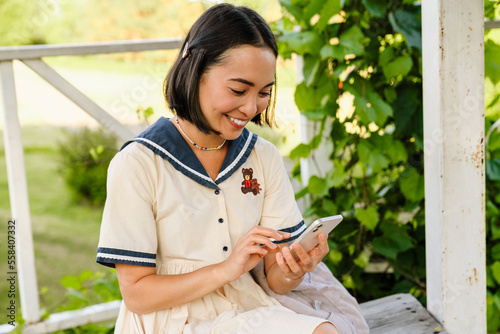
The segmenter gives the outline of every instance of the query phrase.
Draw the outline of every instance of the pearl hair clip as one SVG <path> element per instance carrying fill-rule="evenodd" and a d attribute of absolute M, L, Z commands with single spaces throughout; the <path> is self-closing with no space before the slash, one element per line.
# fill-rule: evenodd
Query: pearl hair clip
<path fill-rule="evenodd" d="M 186 44 L 183 51 L 182 58 L 184 59 L 188 59 L 190 56 L 191 55 L 190 52 L 188 45 L 188 43 L 186 43 Z"/>

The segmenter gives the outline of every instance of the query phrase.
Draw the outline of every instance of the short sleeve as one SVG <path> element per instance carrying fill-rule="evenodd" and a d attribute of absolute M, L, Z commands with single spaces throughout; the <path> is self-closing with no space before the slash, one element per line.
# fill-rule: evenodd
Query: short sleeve
<path fill-rule="evenodd" d="M 113 267 L 117 264 L 127 264 L 152 267 L 156 267 L 157 237 L 155 219 L 153 210 L 154 206 L 155 176 L 153 158 L 140 148 L 138 143 L 132 143 L 114 157 L 108 169 L 107 188 L 107 197 L 104 208 L 97 254 L 97 262 L 106 266 Z"/>
<path fill-rule="evenodd" d="M 292 234 L 291 238 L 275 243 L 288 242 L 295 240 L 306 228 L 302 215 L 295 200 L 295 195 L 281 156 L 275 146 L 270 143 L 266 143 L 264 158 L 267 161 L 264 166 L 266 187 L 262 215 L 260 225 Z"/>

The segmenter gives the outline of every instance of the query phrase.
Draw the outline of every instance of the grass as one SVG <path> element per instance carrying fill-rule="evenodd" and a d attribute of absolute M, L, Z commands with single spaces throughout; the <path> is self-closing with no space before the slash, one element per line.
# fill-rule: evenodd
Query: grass
<path fill-rule="evenodd" d="M 51 313 L 56 312 L 58 307 L 65 302 L 65 289 L 60 283 L 62 278 L 69 275 L 77 276 L 85 270 L 98 271 L 108 271 L 110 270 L 95 263 L 95 256 L 98 240 L 102 208 L 84 205 L 74 202 L 71 192 L 66 186 L 58 171 L 60 167 L 58 161 L 57 142 L 61 137 L 61 131 L 52 127 L 31 127 L 23 129 L 23 137 L 25 145 L 25 160 L 31 215 L 31 224 L 33 233 L 37 278 L 39 291 L 45 291 L 40 297 L 41 307 Z M 0 220 L 3 226 L 0 230 L 0 237 L 2 248 L 0 252 L 0 266 L 2 274 L 7 272 L 7 247 L 3 240 L 7 240 L 7 222 L 11 218 L 5 158 L 3 149 L 0 153 Z M 2 308 L 7 300 L 8 287 L 5 279 L 0 279 L 0 297 Z M 5 312 L 0 312 L 0 324 L 7 322 Z"/>

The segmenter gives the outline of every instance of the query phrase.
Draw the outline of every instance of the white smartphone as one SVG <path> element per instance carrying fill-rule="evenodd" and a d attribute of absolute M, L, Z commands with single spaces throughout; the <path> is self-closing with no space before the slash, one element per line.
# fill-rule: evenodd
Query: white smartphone
<path fill-rule="evenodd" d="M 322 218 L 316 220 L 295 240 L 292 242 L 299 242 L 307 253 L 318 245 L 318 235 L 321 231 L 327 236 L 344 218 L 340 215 L 333 216 Z M 298 260 L 298 256 L 293 249 L 290 249 L 293 256 Z"/>

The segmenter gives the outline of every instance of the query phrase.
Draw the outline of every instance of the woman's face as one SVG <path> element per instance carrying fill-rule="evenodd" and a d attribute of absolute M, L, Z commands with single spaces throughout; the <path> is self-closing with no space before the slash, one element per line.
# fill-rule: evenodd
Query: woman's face
<path fill-rule="evenodd" d="M 229 140 L 237 139 L 246 125 L 253 117 L 265 110 L 269 101 L 271 89 L 274 83 L 276 60 L 272 51 L 268 48 L 257 47 L 248 45 L 244 45 L 227 51 L 224 55 L 222 62 L 212 67 L 201 77 L 199 89 L 199 98 L 202 111 L 207 121 L 213 129 L 220 132 L 222 137 Z"/>

